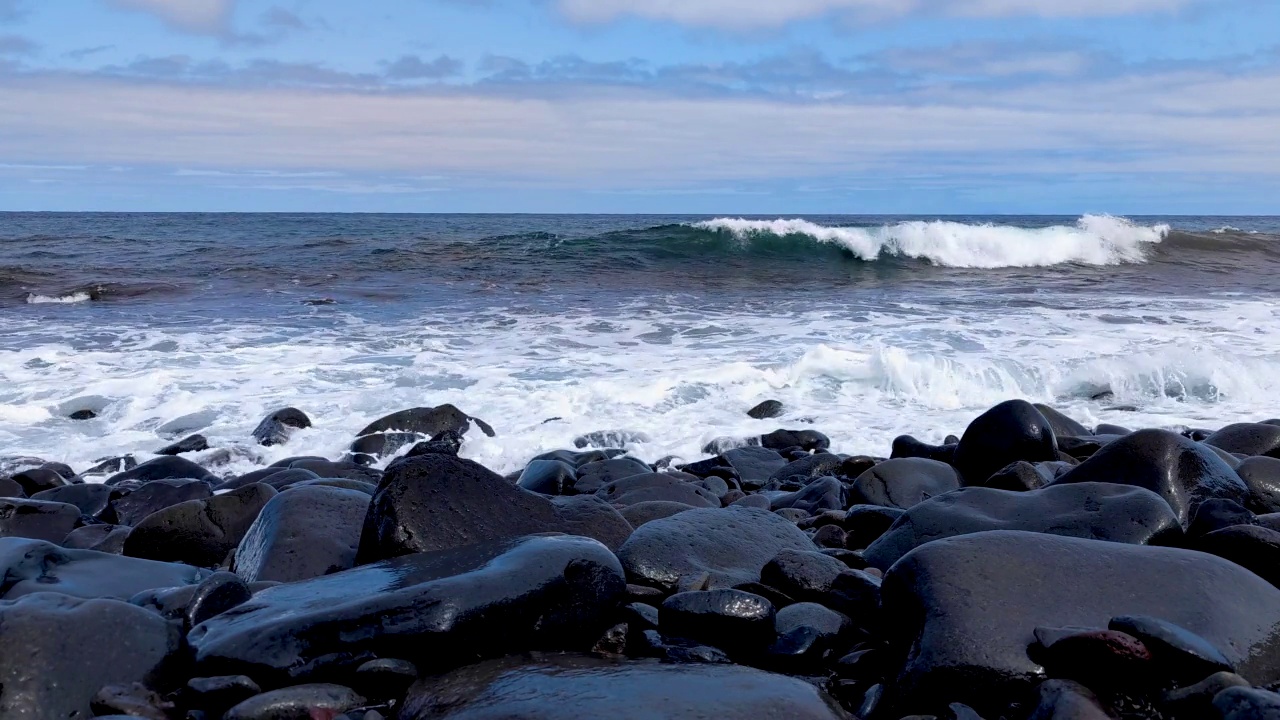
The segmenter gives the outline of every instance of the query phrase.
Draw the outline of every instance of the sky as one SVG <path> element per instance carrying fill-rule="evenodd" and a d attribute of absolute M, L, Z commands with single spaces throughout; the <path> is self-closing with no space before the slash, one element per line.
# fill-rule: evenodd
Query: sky
<path fill-rule="evenodd" d="M 135 211 L 572 212 L 1031 214 L 1280 214 L 1280 4 L 1271 0 L 363 0 L 0 0 L 0 210 Z"/>

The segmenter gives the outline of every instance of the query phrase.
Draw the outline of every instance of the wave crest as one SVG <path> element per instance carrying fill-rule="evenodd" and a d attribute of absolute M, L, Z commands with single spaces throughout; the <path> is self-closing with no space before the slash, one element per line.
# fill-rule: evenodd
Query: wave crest
<path fill-rule="evenodd" d="M 728 233 L 744 243 L 761 236 L 802 237 L 819 243 L 836 245 L 865 261 L 875 261 L 883 255 L 925 260 L 939 266 L 962 268 L 1042 267 L 1071 263 L 1099 266 L 1146 262 L 1146 248 L 1164 241 L 1171 228 L 1167 225 L 1143 226 L 1122 218 L 1105 215 L 1084 215 L 1072 226 L 1055 226 L 1031 229 L 991 224 L 968 224 L 951 221 L 907 221 L 875 228 L 830 227 L 799 219 L 753 220 L 738 218 L 719 218 L 694 224 L 700 229 Z"/>
<path fill-rule="evenodd" d="M 27 304 L 72 304 L 90 301 L 92 298 L 90 293 L 86 291 L 79 291 L 67 294 L 49 296 L 34 294 L 29 294 L 26 299 Z"/>

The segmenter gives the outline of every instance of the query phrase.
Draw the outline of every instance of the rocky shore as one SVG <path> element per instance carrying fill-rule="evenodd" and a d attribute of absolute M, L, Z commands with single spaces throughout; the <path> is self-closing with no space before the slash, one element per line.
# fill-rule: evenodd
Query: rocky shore
<path fill-rule="evenodd" d="M 1280 717 L 1280 420 L 1205 429 L 1088 428 L 1050 408 L 1014 400 L 988 410 L 941 447 L 901 436 L 885 458 L 842 455 L 815 429 L 782 429 L 756 438 L 720 438 L 705 447 L 708 459 L 643 461 L 623 449 L 642 439 L 624 431 L 593 432 L 505 477 L 458 455 L 468 433 L 502 432 L 450 405 L 404 410 L 362 429 L 342 458 L 298 457 L 241 476 L 221 477 L 184 456 L 210 449 L 203 436 L 187 437 L 140 463 L 128 454 L 79 469 L 34 458 L 0 457 L 0 719 L 290 720 L 672 718 L 1091 720 L 1140 718 L 1250 720 Z M 252 442 L 282 446 L 311 420 L 288 407 L 262 420 Z M 748 411 L 755 418 L 781 418 L 788 410 L 772 400 Z"/>

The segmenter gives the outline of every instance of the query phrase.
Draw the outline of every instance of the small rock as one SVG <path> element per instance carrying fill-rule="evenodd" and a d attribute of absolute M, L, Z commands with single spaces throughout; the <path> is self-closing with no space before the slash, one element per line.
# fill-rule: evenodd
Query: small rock
<path fill-rule="evenodd" d="M 259 444 L 265 446 L 272 446 L 285 444 L 290 437 L 293 430 L 310 428 L 312 423 L 309 417 L 302 411 L 292 407 L 288 407 L 274 412 L 265 417 L 251 434 Z"/>
<path fill-rule="evenodd" d="M 713 645 L 731 653 L 761 651 L 772 642 L 776 611 L 768 599 L 749 593 L 732 589 L 677 593 L 664 601 L 660 610 L 660 627 L 664 635 L 684 638 Z"/>
<path fill-rule="evenodd" d="M 198 452 L 209 449 L 209 445 L 207 439 L 202 435 L 197 434 L 188 437 L 178 442 L 165 447 L 156 451 L 156 455 L 169 456 L 174 456 L 186 453 Z"/>
<path fill-rule="evenodd" d="M 224 716 L 224 720 L 315 720 L 319 718 L 332 717 L 365 704 L 365 699 L 353 690 L 344 686 L 328 684 L 310 684 L 289 687 L 267 692 L 247 699 L 228 710 Z"/>
<path fill-rule="evenodd" d="M 779 417 L 783 415 L 785 411 L 785 407 L 780 401 L 774 400 L 765 400 L 747 412 L 748 416 L 755 419 L 770 419 Z"/>

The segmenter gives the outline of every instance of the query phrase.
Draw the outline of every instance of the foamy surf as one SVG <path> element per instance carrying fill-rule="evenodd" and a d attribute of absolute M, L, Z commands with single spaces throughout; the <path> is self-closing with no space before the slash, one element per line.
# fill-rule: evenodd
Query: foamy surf
<path fill-rule="evenodd" d="M 1163 241 L 1170 231 L 1170 225 L 1143 226 L 1122 218 L 1106 215 L 1084 215 L 1072 226 L 1055 226 L 1044 228 L 1025 228 L 993 224 L 967 224 L 950 221 L 909 221 L 873 228 L 825 226 L 801 219 L 751 220 L 739 218 L 719 218 L 694 224 L 701 229 L 726 232 L 745 242 L 761 234 L 782 237 L 799 236 L 842 247 L 864 261 L 873 261 L 883 256 L 896 256 L 925 260 L 944 267 L 989 269 L 1011 267 L 1041 267 L 1072 263 L 1100 266 L 1145 262 L 1147 248 Z"/>
<path fill-rule="evenodd" d="M 26 299 L 27 304 L 71 304 L 91 301 L 91 296 L 88 292 L 80 291 L 63 295 L 58 295 L 50 296 L 34 294 L 29 294 Z"/>

